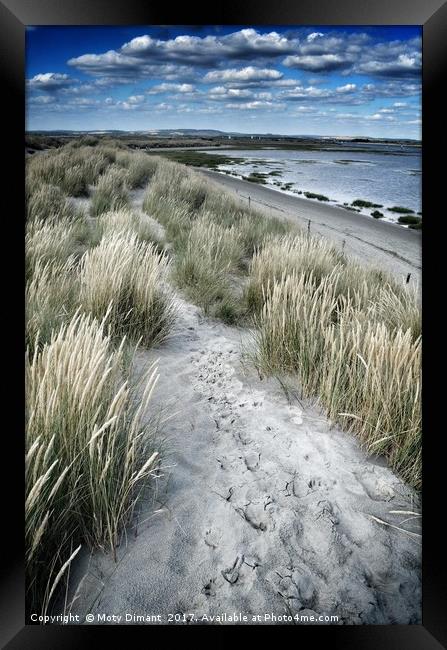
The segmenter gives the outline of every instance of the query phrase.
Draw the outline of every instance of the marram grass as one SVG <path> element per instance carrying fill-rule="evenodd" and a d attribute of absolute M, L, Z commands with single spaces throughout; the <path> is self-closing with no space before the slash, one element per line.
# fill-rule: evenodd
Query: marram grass
<path fill-rule="evenodd" d="M 143 345 L 148 346 L 157 344 L 164 340 L 168 334 L 174 318 L 175 312 L 172 294 L 167 283 L 167 278 L 170 262 L 165 253 L 159 252 L 153 244 L 139 241 L 136 234 L 117 231 L 104 234 L 99 244 L 85 253 L 80 262 L 80 302 L 84 310 L 101 320 L 108 312 L 110 329 L 114 337 L 126 336 L 135 341 L 141 340 Z"/>
<path fill-rule="evenodd" d="M 317 396 L 329 417 L 357 435 L 366 449 L 372 453 L 383 453 L 388 459 L 392 468 L 417 489 L 421 486 L 421 351 L 420 340 L 410 326 L 405 329 L 388 324 L 389 316 L 383 320 L 377 312 L 359 309 L 355 297 L 339 297 L 337 287 L 340 271 L 336 270 L 317 282 L 312 275 L 292 273 L 275 280 L 264 289 L 264 303 L 256 320 L 255 345 L 255 359 L 258 367 L 266 373 L 287 372 L 297 375 L 305 397 Z"/>
<path fill-rule="evenodd" d="M 105 212 L 110 211 L 118 210 L 127 206 L 129 201 L 128 190 L 128 174 L 127 170 L 116 165 L 111 165 L 99 178 L 97 183 L 94 188 L 90 209 L 92 216 L 96 217 Z"/>
<path fill-rule="evenodd" d="M 74 548 L 81 544 L 114 552 L 124 526 L 129 522 L 139 494 L 156 469 L 157 453 L 154 448 L 154 429 L 148 418 L 149 401 L 158 375 L 152 366 L 143 379 L 142 393 L 137 401 L 127 377 L 123 375 L 123 344 L 115 349 L 107 332 L 106 319 L 100 322 L 87 315 L 76 313 L 68 324 L 62 326 L 40 350 L 36 344 L 33 354 L 26 357 L 26 402 L 27 408 L 26 443 L 26 497 L 25 512 L 28 603 L 38 611 L 45 612 L 50 604 L 54 583 Z"/>

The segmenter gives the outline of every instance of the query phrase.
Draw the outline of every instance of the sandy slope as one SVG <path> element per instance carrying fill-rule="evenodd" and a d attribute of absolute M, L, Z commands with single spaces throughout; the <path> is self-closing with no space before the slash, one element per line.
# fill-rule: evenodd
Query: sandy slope
<path fill-rule="evenodd" d="M 246 206 L 250 195 L 253 207 L 264 211 L 273 216 L 292 219 L 307 229 L 309 218 L 311 222 L 311 232 L 322 235 L 341 247 L 345 240 L 344 249 L 346 253 L 374 266 L 385 269 L 398 277 L 405 278 L 408 273 L 412 273 L 411 283 L 420 279 L 421 265 L 421 233 L 398 225 L 364 216 L 335 206 L 286 194 L 261 185 L 245 181 L 217 172 L 200 169 L 198 171 L 217 184 L 238 195 Z"/>
<path fill-rule="evenodd" d="M 339 616 L 339 624 L 419 623 L 421 619 L 420 538 L 378 523 L 372 516 L 397 526 L 405 519 L 404 530 L 418 532 L 419 519 L 392 511 L 418 511 L 416 496 L 377 459 L 368 459 L 351 436 L 332 426 L 314 405 L 300 401 L 296 388 L 283 389 L 277 380 L 260 378 L 242 353 L 250 347 L 250 333 L 201 316 L 199 309 L 177 296 L 178 318 L 169 340 L 152 352 L 139 352 L 136 373 L 157 358 L 161 377 L 151 407 L 169 414 L 163 475 L 158 484 L 154 503 L 145 504 L 136 538 L 132 535 L 120 546 L 118 563 L 98 553 L 77 563 L 72 574 L 73 591 L 80 582 L 71 613 L 116 616 L 110 623 L 125 623 L 125 614 L 161 616 L 158 622 L 169 623 L 168 615 L 187 614 L 198 624 L 213 623 L 208 617 L 235 613 L 279 616 L 310 613 Z M 133 192 L 134 206 L 140 208 L 143 192 Z"/>

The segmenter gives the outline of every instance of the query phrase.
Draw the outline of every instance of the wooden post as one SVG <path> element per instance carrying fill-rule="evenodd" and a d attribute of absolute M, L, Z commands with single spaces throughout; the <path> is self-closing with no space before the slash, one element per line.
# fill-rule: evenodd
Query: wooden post
<path fill-rule="evenodd" d="M 342 252 L 343 252 L 345 247 L 346 241 L 344 238 L 342 245 Z"/>
<path fill-rule="evenodd" d="M 309 218 L 308 223 L 308 234 L 310 237 L 310 229 L 311 225 L 311 221 Z"/>
<path fill-rule="evenodd" d="M 406 280 L 406 284 L 408 284 L 410 280 L 411 276 L 411 273 L 408 273 Z"/>

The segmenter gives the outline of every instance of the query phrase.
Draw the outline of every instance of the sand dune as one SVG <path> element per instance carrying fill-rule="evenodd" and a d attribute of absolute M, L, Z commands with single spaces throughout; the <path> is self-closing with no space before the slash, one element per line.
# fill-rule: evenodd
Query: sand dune
<path fill-rule="evenodd" d="M 231 624 L 234 616 L 248 616 L 247 624 L 299 622 L 293 616 L 337 616 L 337 620 L 314 620 L 318 623 L 359 624 L 421 623 L 420 551 L 419 517 L 401 513 L 418 512 L 417 496 L 378 459 L 368 458 L 353 437 L 332 426 L 315 405 L 301 400 L 294 384 L 282 387 L 277 380 L 259 378 L 242 353 L 250 347 L 250 333 L 201 316 L 200 310 L 177 295 L 178 317 L 173 333 L 164 345 L 150 352 L 139 351 L 137 370 L 158 358 L 161 376 L 153 402 L 169 415 L 163 476 L 159 481 L 154 499 L 140 515 L 138 533 L 120 546 L 118 563 L 98 553 L 80 562 L 72 576 L 73 591 L 82 577 L 71 611 L 84 618 L 89 612 L 95 623 L 135 623 L 135 616 L 149 617 L 138 622 L 162 623 Z M 104 613 L 116 617 L 112 620 L 97 619 Z"/>

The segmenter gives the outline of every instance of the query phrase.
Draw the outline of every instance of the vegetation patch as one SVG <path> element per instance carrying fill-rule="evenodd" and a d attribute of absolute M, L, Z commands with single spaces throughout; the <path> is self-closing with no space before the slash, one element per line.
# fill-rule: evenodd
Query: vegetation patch
<path fill-rule="evenodd" d="M 405 207 L 399 206 L 394 206 L 390 208 L 389 207 L 389 211 L 402 214 L 414 214 L 414 211 L 411 209 Z"/>
<path fill-rule="evenodd" d="M 416 225 L 422 223 L 422 218 L 415 215 L 404 215 L 399 217 L 398 218 L 398 222 L 403 224 L 410 225 Z"/>
<path fill-rule="evenodd" d="M 310 192 L 304 192 L 304 195 L 309 199 L 314 199 L 325 202 L 330 200 L 329 198 L 321 194 Z"/>
<path fill-rule="evenodd" d="M 155 424 L 147 419 L 150 397 L 156 381 L 156 371 L 152 367 L 144 379 L 144 390 L 137 400 L 123 372 L 123 348 L 114 349 L 106 331 L 106 321 L 98 322 L 90 316 L 78 314 L 54 334 L 49 342 L 26 359 L 26 383 L 27 424 L 26 433 L 26 493 L 25 512 L 27 603 L 37 612 L 46 614 L 57 590 L 67 577 L 70 564 L 84 543 L 90 548 L 107 549 L 114 554 L 126 524 L 130 521 L 139 495 L 156 472 L 158 454 L 154 447 Z"/>
<path fill-rule="evenodd" d="M 259 172 L 253 172 L 248 176 L 243 176 L 244 180 L 255 183 L 265 184 L 267 181 L 267 174 Z"/>
<path fill-rule="evenodd" d="M 379 208 L 384 207 L 380 204 L 378 204 L 365 200 L 358 199 L 354 201 L 353 201 L 351 205 L 355 207 L 364 208 Z"/>
<path fill-rule="evenodd" d="M 128 195 L 128 171 L 116 165 L 111 165 L 104 174 L 100 177 L 96 186 L 95 186 L 90 208 L 91 215 L 96 217 L 105 212 L 109 211 L 122 209 L 127 206 L 129 200 Z"/>
<path fill-rule="evenodd" d="M 211 169 L 217 169 L 223 165 L 227 165 L 240 164 L 244 162 L 243 158 L 217 154 L 201 152 L 196 150 L 177 150 L 175 151 L 163 151 L 157 152 L 157 155 L 185 165 L 197 167 L 203 167 Z"/>
<path fill-rule="evenodd" d="M 353 207 L 346 204 L 341 205 L 337 206 L 353 212 L 360 213 L 361 211 L 360 209 L 356 208 Z"/>

